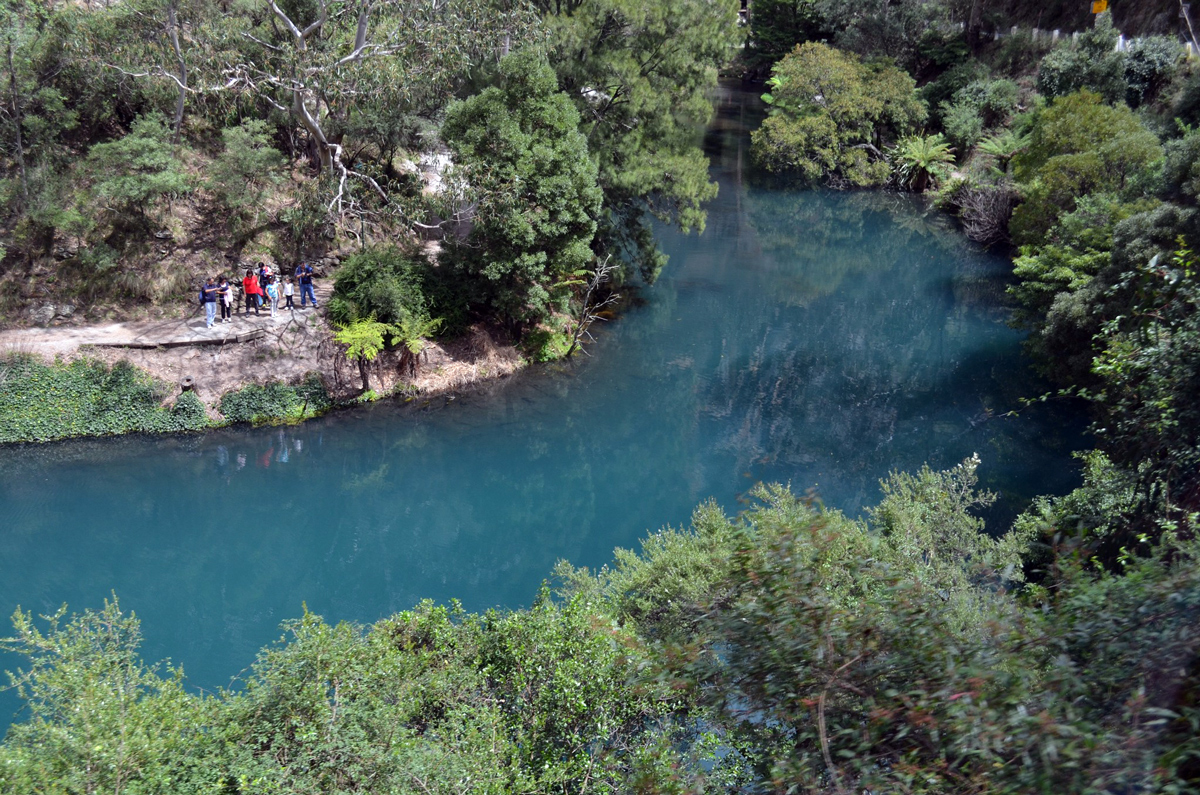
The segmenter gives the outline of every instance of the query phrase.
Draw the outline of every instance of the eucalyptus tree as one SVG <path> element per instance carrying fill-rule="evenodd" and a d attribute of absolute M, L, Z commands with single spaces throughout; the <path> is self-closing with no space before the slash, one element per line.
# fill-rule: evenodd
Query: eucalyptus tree
<path fill-rule="evenodd" d="M 285 116 L 304 133 L 316 168 L 334 179 L 328 208 L 340 214 L 355 206 L 349 187 L 352 180 L 366 185 L 385 205 L 390 198 L 376 178 L 347 157 L 341 129 L 356 111 L 389 109 L 397 115 L 411 109 L 440 109 L 463 83 L 470 70 L 498 56 L 536 30 L 536 16 L 520 2 L 459 0 L 411 5 L 393 0 L 278 0 L 270 0 L 246 15 L 222 67 L 224 85 L 249 95 Z"/>

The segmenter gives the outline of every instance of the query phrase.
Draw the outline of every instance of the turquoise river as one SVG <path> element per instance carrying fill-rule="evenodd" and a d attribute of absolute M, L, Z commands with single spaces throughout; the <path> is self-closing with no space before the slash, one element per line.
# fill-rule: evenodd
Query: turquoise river
<path fill-rule="evenodd" d="M 703 235 L 660 234 L 671 261 L 660 280 L 615 321 L 604 325 L 590 355 L 566 365 L 538 368 L 470 395 L 341 411 L 294 428 L 232 428 L 198 436 L 91 440 L 0 449 L 0 613 L 97 607 L 113 593 L 142 619 L 145 657 L 182 664 L 192 686 L 209 689 L 230 683 L 304 606 L 330 620 L 372 621 L 424 599 L 460 599 L 469 610 L 527 605 L 558 559 L 596 567 L 658 527 L 685 525 L 696 503 L 711 499 L 736 512 L 741 496 L 757 481 L 787 481 L 800 493 L 814 488 L 826 505 L 857 515 L 879 497 L 879 479 L 895 468 L 948 467 L 977 452 L 983 484 L 1002 496 L 986 518 L 1000 532 L 1031 496 L 1068 490 L 1078 477 L 1069 452 L 1082 444 L 1079 410 L 1069 406 L 1023 410 L 1019 399 L 1047 389 L 1033 378 L 1002 304 L 1006 260 L 971 246 L 942 215 L 907 196 L 877 192 L 804 192 L 756 187 L 750 176 L 746 127 L 757 119 L 756 97 L 727 87 L 705 141 L 720 188 Z M 11 694 L 0 694 L 0 727 L 19 705 Z"/>

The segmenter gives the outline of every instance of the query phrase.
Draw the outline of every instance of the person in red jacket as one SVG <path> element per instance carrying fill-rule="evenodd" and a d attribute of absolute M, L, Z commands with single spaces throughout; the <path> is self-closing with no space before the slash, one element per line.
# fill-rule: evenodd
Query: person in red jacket
<path fill-rule="evenodd" d="M 255 311 L 256 315 L 260 315 L 260 299 L 259 301 L 260 290 L 257 278 L 252 270 L 247 270 L 243 282 L 243 287 L 245 295 L 246 307 L 247 315 L 252 307 Z"/>

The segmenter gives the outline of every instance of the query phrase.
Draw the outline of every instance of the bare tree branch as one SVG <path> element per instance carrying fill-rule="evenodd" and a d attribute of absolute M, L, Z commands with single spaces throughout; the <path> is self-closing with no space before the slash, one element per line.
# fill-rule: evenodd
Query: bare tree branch
<path fill-rule="evenodd" d="M 603 310 L 617 302 L 621 296 L 616 293 L 611 293 L 597 303 L 598 292 L 611 278 L 618 268 L 618 263 L 613 262 L 611 257 L 607 257 L 597 267 L 587 284 L 581 304 L 580 315 L 576 322 L 571 345 L 564 357 L 570 357 L 577 348 L 589 356 L 586 350 L 579 345 L 584 336 L 590 341 L 595 341 L 589 330 L 594 321 L 607 319 L 602 316 Z"/>

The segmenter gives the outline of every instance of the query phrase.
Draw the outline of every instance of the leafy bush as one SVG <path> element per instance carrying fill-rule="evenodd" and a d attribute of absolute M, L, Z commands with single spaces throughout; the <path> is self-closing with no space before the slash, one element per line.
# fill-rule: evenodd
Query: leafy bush
<path fill-rule="evenodd" d="M 988 78 L 988 67 L 979 61 L 972 59 L 951 67 L 920 89 L 921 96 L 933 114 L 940 114 L 943 105 L 951 102 L 956 93 L 968 85 Z"/>
<path fill-rule="evenodd" d="M 1036 244 L 1042 241 L 1060 216 L 1071 211 L 1079 197 L 1098 192 L 1140 193 L 1148 167 L 1162 156 L 1162 149 L 1156 136 L 1124 105 L 1113 107 L 1102 104 L 1100 96 L 1087 90 L 1059 98 L 1035 116 L 1026 149 L 1012 159 L 1017 180 L 1026 185 L 1024 202 L 1015 210 L 1012 223 L 1013 240 L 1019 244 Z"/>
<path fill-rule="evenodd" d="M 1125 98 L 1128 104 L 1135 108 L 1156 98 L 1161 89 L 1169 82 L 1184 51 L 1176 39 L 1165 36 L 1149 36 L 1134 39 L 1125 53 L 1124 76 L 1127 86 Z"/>
<path fill-rule="evenodd" d="M 337 273 L 329 306 L 329 316 L 337 324 L 348 325 L 358 320 L 373 317 L 380 322 L 396 325 L 408 315 L 427 316 L 430 308 L 423 288 L 429 266 L 418 254 L 405 251 L 393 245 L 371 247 L 356 253 L 344 261 Z"/>
<path fill-rule="evenodd" d="M 982 138 L 984 127 L 984 120 L 977 107 L 967 102 L 957 102 L 950 105 L 946 105 L 941 109 L 942 125 L 947 138 L 962 152 L 968 152 Z"/>
<path fill-rule="evenodd" d="M 522 341 L 522 348 L 533 361 L 540 362 L 556 361 L 566 356 L 571 344 L 571 337 L 560 330 L 539 327 L 526 333 Z"/>
<path fill-rule="evenodd" d="M 113 141 L 94 145 L 88 153 L 87 165 L 93 177 L 92 196 L 104 206 L 113 208 L 118 215 L 118 221 L 131 221 L 143 225 L 148 222 L 147 213 L 161 199 L 185 193 L 191 190 L 191 183 L 170 140 L 171 133 L 165 118 L 159 114 L 148 114 L 135 120 L 128 134 Z"/>
<path fill-rule="evenodd" d="M 298 386 L 289 386 L 280 382 L 271 382 L 262 386 L 252 385 L 222 395 L 218 409 L 229 423 L 270 424 L 284 422 L 296 422 L 321 414 L 333 404 L 319 375 L 312 373 Z"/>
<path fill-rule="evenodd" d="M 239 126 L 224 129 L 221 133 L 224 148 L 209 167 L 207 187 L 213 191 L 221 205 L 230 213 L 229 220 L 233 222 L 244 219 L 254 224 L 258 217 L 270 188 L 282 180 L 281 170 L 286 161 L 282 154 L 271 145 L 266 121 L 246 119 Z"/>
<path fill-rule="evenodd" d="M 907 74 L 887 64 L 864 64 L 855 56 L 818 43 L 804 43 L 775 66 L 767 97 L 774 111 L 752 135 L 752 150 L 757 161 L 770 171 L 795 174 L 812 184 L 824 181 L 846 182 L 859 186 L 876 185 L 886 181 L 891 172 L 880 150 L 902 136 L 911 134 L 926 117 L 926 107 L 915 90 L 915 84 Z"/>
<path fill-rule="evenodd" d="M 76 436 L 97 436 L 137 432 L 175 432 L 200 430 L 210 426 L 203 404 L 193 392 L 182 393 L 170 408 L 162 404 L 170 388 L 124 361 L 109 367 L 103 363 L 85 359 L 46 365 L 31 357 L 11 355 L 0 360 L 0 443 L 50 440 Z"/>
<path fill-rule="evenodd" d="M 1098 16 L 1094 26 L 1080 35 L 1078 43 L 1063 41 L 1039 62 L 1037 82 L 1039 92 L 1050 98 L 1060 97 L 1085 89 L 1100 95 L 1107 103 L 1115 103 L 1124 99 L 1127 91 L 1125 72 L 1125 55 L 1115 50 L 1119 33 L 1113 27 L 1110 13 Z"/>
<path fill-rule="evenodd" d="M 974 146 L 982 136 L 984 129 L 1006 125 L 1016 107 L 1018 95 L 1018 86 L 1010 80 L 998 80 L 978 79 L 955 91 L 951 100 L 942 103 L 940 110 L 943 126 L 949 139 L 963 152 Z"/>
<path fill-rule="evenodd" d="M 1183 198 L 1194 201 L 1200 198 L 1200 129 L 1191 129 L 1181 138 L 1166 142 L 1164 146 L 1164 163 L 1163 178 L 1168 194 L 1175 198 Z"/>

